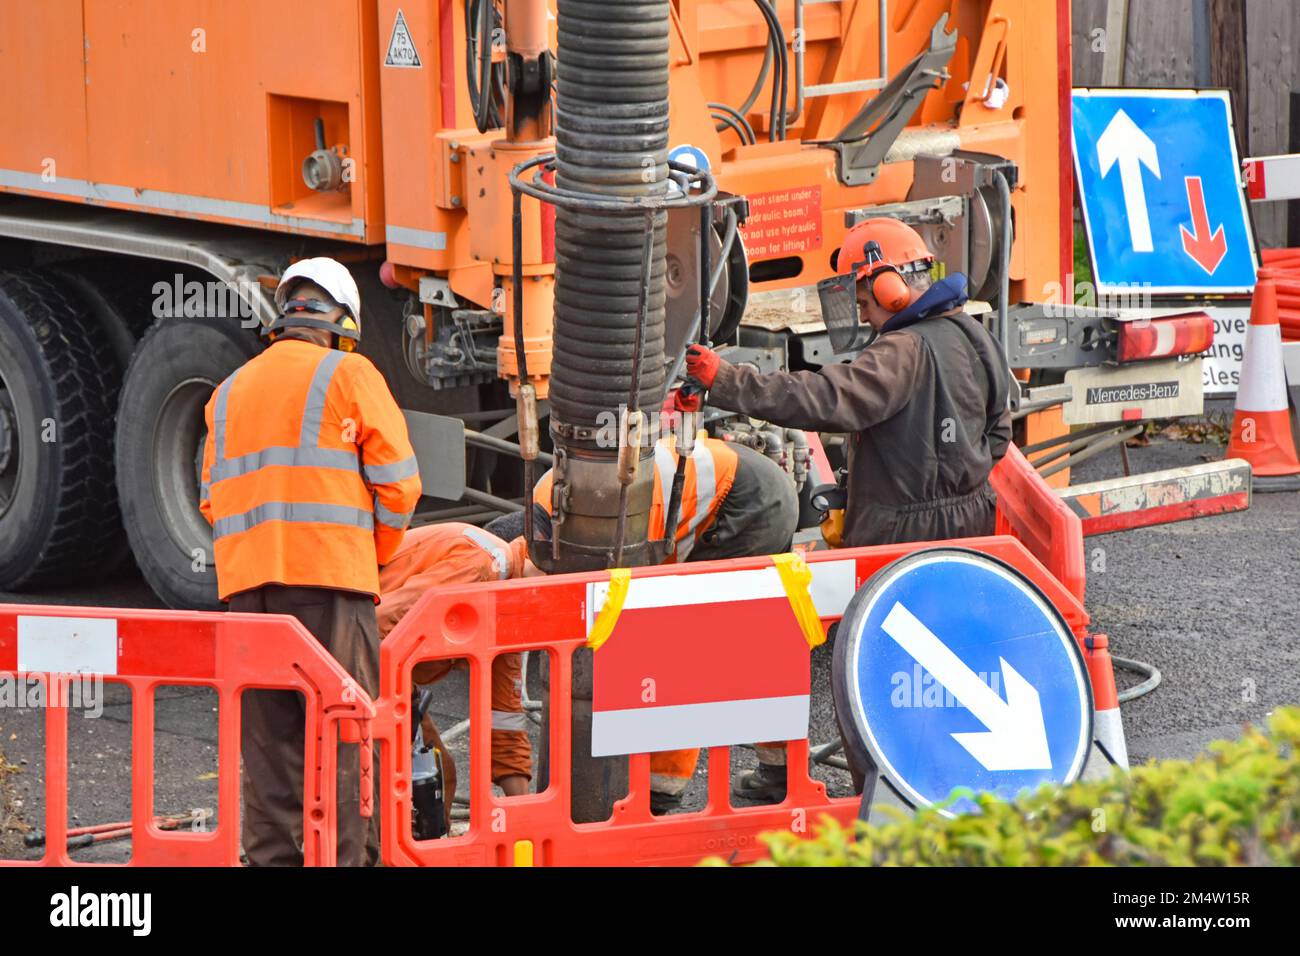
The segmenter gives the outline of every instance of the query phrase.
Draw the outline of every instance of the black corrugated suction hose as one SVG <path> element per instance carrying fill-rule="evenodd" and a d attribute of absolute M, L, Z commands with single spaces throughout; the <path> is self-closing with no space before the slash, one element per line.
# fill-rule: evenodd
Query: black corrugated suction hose
<path fill-rule="evenodd" d="M 559 0 L 556 119 L 556 184 L 560 189 L 629 197 L 663 196 L 668 187 L 669 0 Z M 580 427 L 597 427 L 602 412 L 615 412 L 627 402 L 631 386 L 645 227 L 643 212 L 597 215 L 559 207 L 556 214 L 556 274 L 554 345 L 550 391 L 553 421 Z M 664 390 L 663 344 L 666 294 L 666 212 L 654 215 L 655 236 L 648 292 L 648 307 L 638 393 L 642 410 L 656 410 Z M 569 441 L 598 453 L 594 443 Z M 612 459 L 617 450 L 603 449 Z"/>

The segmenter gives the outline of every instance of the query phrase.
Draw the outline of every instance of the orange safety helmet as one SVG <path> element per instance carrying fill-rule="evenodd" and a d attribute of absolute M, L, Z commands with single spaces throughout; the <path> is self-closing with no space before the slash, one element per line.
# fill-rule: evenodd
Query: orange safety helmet
<path fill-rule="evenodd" d="M 855 280 L 866 279 L 868 289 L 877 302 L 889 312 L 899 312 L 911 302 L 911 292 L 904 279 L 904 273 L 928 268 L 934 257 L 919 234 L 911 227 L 896 219 L 881 217 L 867 220 L 853 227 L 846 234 L 836 259 L 837 269 L 846 275 L 851 269 Z"/>

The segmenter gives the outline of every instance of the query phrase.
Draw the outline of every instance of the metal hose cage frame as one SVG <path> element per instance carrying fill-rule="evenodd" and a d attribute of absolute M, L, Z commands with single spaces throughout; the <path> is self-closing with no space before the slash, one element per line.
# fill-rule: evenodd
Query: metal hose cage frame
<path fill-rule="evenodd" d="M 618 196 L 564 189 L 545 181 L 544 174 L 555 170 L 555 153 L 538 155 L 513 167 L 507 177 L 512 193 L 512 307 L 517 371 L 521 389 L 529 381 L 523 327 L 522 197 L 526 195 L 542 203 L 588 214 L 625 217 L 638 212 L 644 216 L 646 240 L 643 251 L 631 390 L 627 407 L 630 414 L 639 413 L 639 382 L 644 328 L 648 309 L 647 287 L 650 279 L 655 214 L 673 208 L 699 208 L 701 217 L 700 240 L 697 251 L 698 274 L 701 278 L 699 340 L 708 342 L 711 272 L 709 235 L 717 191 L 716 182 L 709 172 L 668 160 L 669 179 L 678 189 L 662 196 Z M 530 552 L 535 539 L 532 503 L 536 479 L 533 459 L 524 458 L 524 537 Z M 680 459 L 664 521 L 665 542 L 674 544 L 685 460 Z M 625 531 L 627 484 L 622 484 L 612 566 L 621 566 Z M 552 529 L 553 559 L 558 559 L 559 530 Z M 523 177 L 531 170 L 537 170 L 529 181 Z M 521 435 L 526 423 L 520 422 Z"/>

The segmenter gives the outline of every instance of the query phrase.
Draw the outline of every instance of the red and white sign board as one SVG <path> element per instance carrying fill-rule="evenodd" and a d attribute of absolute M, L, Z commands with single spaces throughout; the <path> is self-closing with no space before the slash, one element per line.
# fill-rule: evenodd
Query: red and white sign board
<path fill-rule="evenodd" d="M 809 645 L 796 618 L 776 568 L 632 579 L 612 634 L 594 653 L 592 756 L 602 756 L 806 738 L 808 731 L 810 691 Z M 809 591 L 820 616 L 839 615 L 856 584 L 854 560 L 818 562 Z M 588 632 L 605 603 L 609 582 L 587 584 Z"/>
<path fill-rule="evenodd" d="M 1267 201 L 1300 199 L 1300 154 L 1248 158 L 1244 163 L 1244 178 L 1251 201 Z"/>
<path fill-rule="evenodd" d="M 751 212 L 747 221 L 740 231 L 750 261 L 790 256 L 820 249 L 822 245 L 822 202 L 820 186 L 805 186 L 771 191 L 746 194 Z"/>

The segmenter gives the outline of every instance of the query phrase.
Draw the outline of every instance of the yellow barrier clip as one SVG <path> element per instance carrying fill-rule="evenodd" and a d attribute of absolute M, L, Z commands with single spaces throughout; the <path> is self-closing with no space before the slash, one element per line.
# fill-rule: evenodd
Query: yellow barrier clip
<path fill-rule="evenodd" d="M 814 648 L 824 643 L 826 637 L 809 590 L 813 573 L 801 556 L 794 552 L 772 555 L 773 560 L 792 610 L 810 648 Z"/>
<path fill-rule="evenodd" d="M 586 645 L 594 651 L 598 650 L 610 637 L 620 615 L 627 595 L 630 579 L 630 568 L 615 568 L 610 571 L 610 580 L 607 595 L 590 632 Z"/>

